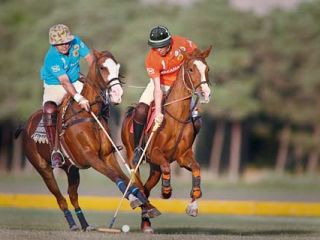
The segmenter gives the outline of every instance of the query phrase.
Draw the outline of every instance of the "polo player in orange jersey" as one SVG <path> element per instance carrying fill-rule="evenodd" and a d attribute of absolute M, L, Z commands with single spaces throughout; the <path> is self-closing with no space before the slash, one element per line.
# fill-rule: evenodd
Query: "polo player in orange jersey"
<path fill-rule="evenodd" d="M 190 40 L 180 36 L 172 36 L 166 27 L 162 26 L 157 26 L 152 29 L 149 37 L 148 44 L 151 48 L 145 60 L 145 67 L 150 78 L 150 81 L 143 93 L 140 99 L 133 116 L 134 138 L 135 149 L 134 152 L 134 163 L 137 163 L 141 155 L 142 151 L 139 145 L 142 134 L 147 118 L 149 108 L 152 101 L 154 100 L 155 104 L 155 122 L 161 125 L 163 118 L 162 109 L 161 109 L 163 94 L 167 93 L 174 81 L 176 80 L 178 72 L 184 61 L 184 57 L 183 52 L 190 53 L 198 46 Z M 198 116 L 196 110 L 192 114 L 196 126 L 200 129 L 201 125 L 201 118 Z M 210 89 L 208 86 L 204 91 L 204 95 L 205 99 L 209 99 L 210 95 Z"/>

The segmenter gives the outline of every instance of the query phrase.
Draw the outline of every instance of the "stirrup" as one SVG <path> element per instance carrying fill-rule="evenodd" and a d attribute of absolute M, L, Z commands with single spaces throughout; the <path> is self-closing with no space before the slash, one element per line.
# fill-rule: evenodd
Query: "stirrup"
<path fill-rule="evenodd" d="M 53 168 L 57 168 L 61 167 L 65 164 L 65 160 L 64 156 L 60 150 L 58 148 L 57 150 L 53 150 L 51 154 L 51 165 Z M 53 155 L 55 154 L 59 154 L 61 158 L 61 161 L 58 163 L 56 164 L 55 162 L 57 161 L 53 161 Z M 53 165 L 54 164 L 56 165 Z"/>

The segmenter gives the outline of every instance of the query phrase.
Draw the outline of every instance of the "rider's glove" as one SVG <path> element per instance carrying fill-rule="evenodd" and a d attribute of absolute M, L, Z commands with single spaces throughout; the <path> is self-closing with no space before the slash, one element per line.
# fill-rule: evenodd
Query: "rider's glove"
<path fill-rule="evenodd" d="M 158 113 L 156 116 L 154 121 L 155 123 L 153 130 L 154 131 L 155 131 L 159 128 L 163 121 L 164 117 L 162 113 Z"/>
<path fill-rule="evenodd" d="M 73 98 L 74 98 L 74 99 L 81 107 L 83 109 L 88 112 L 90 111 L 90 105 L 88 100 L 80 94 L 78 93 L 76 93 Z"/>

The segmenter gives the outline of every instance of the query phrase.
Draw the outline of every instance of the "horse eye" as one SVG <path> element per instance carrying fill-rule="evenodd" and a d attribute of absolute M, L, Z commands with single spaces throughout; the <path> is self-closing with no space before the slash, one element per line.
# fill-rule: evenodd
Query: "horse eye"
<path fill-rule="evenodd" d="M 102 66 L 100 66 L 100 70 L 103 70 L 105 68 Z"/>
<path fill-rule="evenodd" d="M 191 72 L 192 74 L 193 70 L 192 68 L 191 68 L 189 68 L 189 72 Z"/>

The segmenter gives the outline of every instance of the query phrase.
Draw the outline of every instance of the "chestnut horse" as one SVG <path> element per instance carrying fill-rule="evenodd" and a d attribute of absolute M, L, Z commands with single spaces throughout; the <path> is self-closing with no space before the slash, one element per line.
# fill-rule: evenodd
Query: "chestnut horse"
<path fill-rule="evenodd" d="M 124 192 L 129 181 L 127 177 L 120 168 L 114 154 L 114 149 L 111 143 L 89 112 L 82 110 L 78 104 L 71 98 L 67 97 L 59 108 L 58 121 L 58 130 L 60 125 L 59 137 L 62 149 L 67 159 L 66 164 L 61 167 L 66 173 L 68 178 L 68 192 L 71 203 L 75 209 L 76 214 L 83 230 L 92 230 L 92 228 L 87 222 L 79 205 L 77 192 L 80 181 L 79 168 L 85 169 L 91 167 L 109 178 L 116 183 L 120 191 Z M 103 104 L 109 104 L 109 100 L 114 104 L 120 103 L 123 92 L 119 78 L 119 70 L 120 66 L 116 61 L 111 53 L 107 51 L 100 52 L 93 49 L 95 59 L 89 70 L 88 75 L 85 79 L 83 89 L 81 94 L 90 102 L 92 112 L 99 117 L 105 129 L 109 131 L 108 124 L 101 116 L 101 109 Z M 50 153 L 48 144 L 42 143 L 36 143 L 31 137 L 38 125 L 42 117 L 42 112 L 40 109 L 30 117 L 25 128 L 17 131 L 16 138 L 22 130 L 23 134 L 23 142 L 26 155 L 31 163 L 39 173 L 50 191 L 55 197 L 60 208 L 63 212 L 71 230 L 79 230 L 68 208 L 66 200 L 59 190 L 50 162 Z M 130 201 L 132 209 L 140 205 L 145 216 L 154 217 L 161 213 L 151 205 L 143 193 L 137 187 L 132 186 L 126 196 Z"/>
<path fill-rule="evenodd" d="M 158 182 L 161 176 L 162 180 L 162 197 L 166 199 L 171 197 L 172 190 L 170 180 L 170 163 L 176 160 L 178 164 L 192 172 L 192 187 L 190 195 L 192 199 L 186 210 L 189 215 L 196 216 L 198 212 L 196 199 L 200 198 L 202 194 L 200 186 L 200 167 L 194 156 L 192 146 L 197 133 L 193 124 L 191 114 L 199 100 L 200 96 L 203 97 L 204 89 L 209 94 L 201 101 L 205 103 L 209 102 L 210 92 L 208 85 L 208 66 L 205 59 L 210 53 L 211 47 L 201 53 L 197 48 L 192 54 L 184 54 L 185 61 L 179 70 L 177 78 L 165 98 L 163 104 L 164 120 L 161 126 L 154 135 L 146 152 L 147 161 L 150 166 L 150 171 L 149 176 L 145 184 L 143 185 L 138 175 L 135 183 L 143 190 L 146 196 L 149 196 L 152 189 Z M 122 131 L 122 140 L 126 148 L 129 165 L 134 166 L 133 159 L 134 138 L 130 130 L 132 123 L 132 117 L 134 109 L 130 107 L 123 122 Z M 145 232 L 153 232 L 149 218 L 142 217 L 141 229 Z"/>

